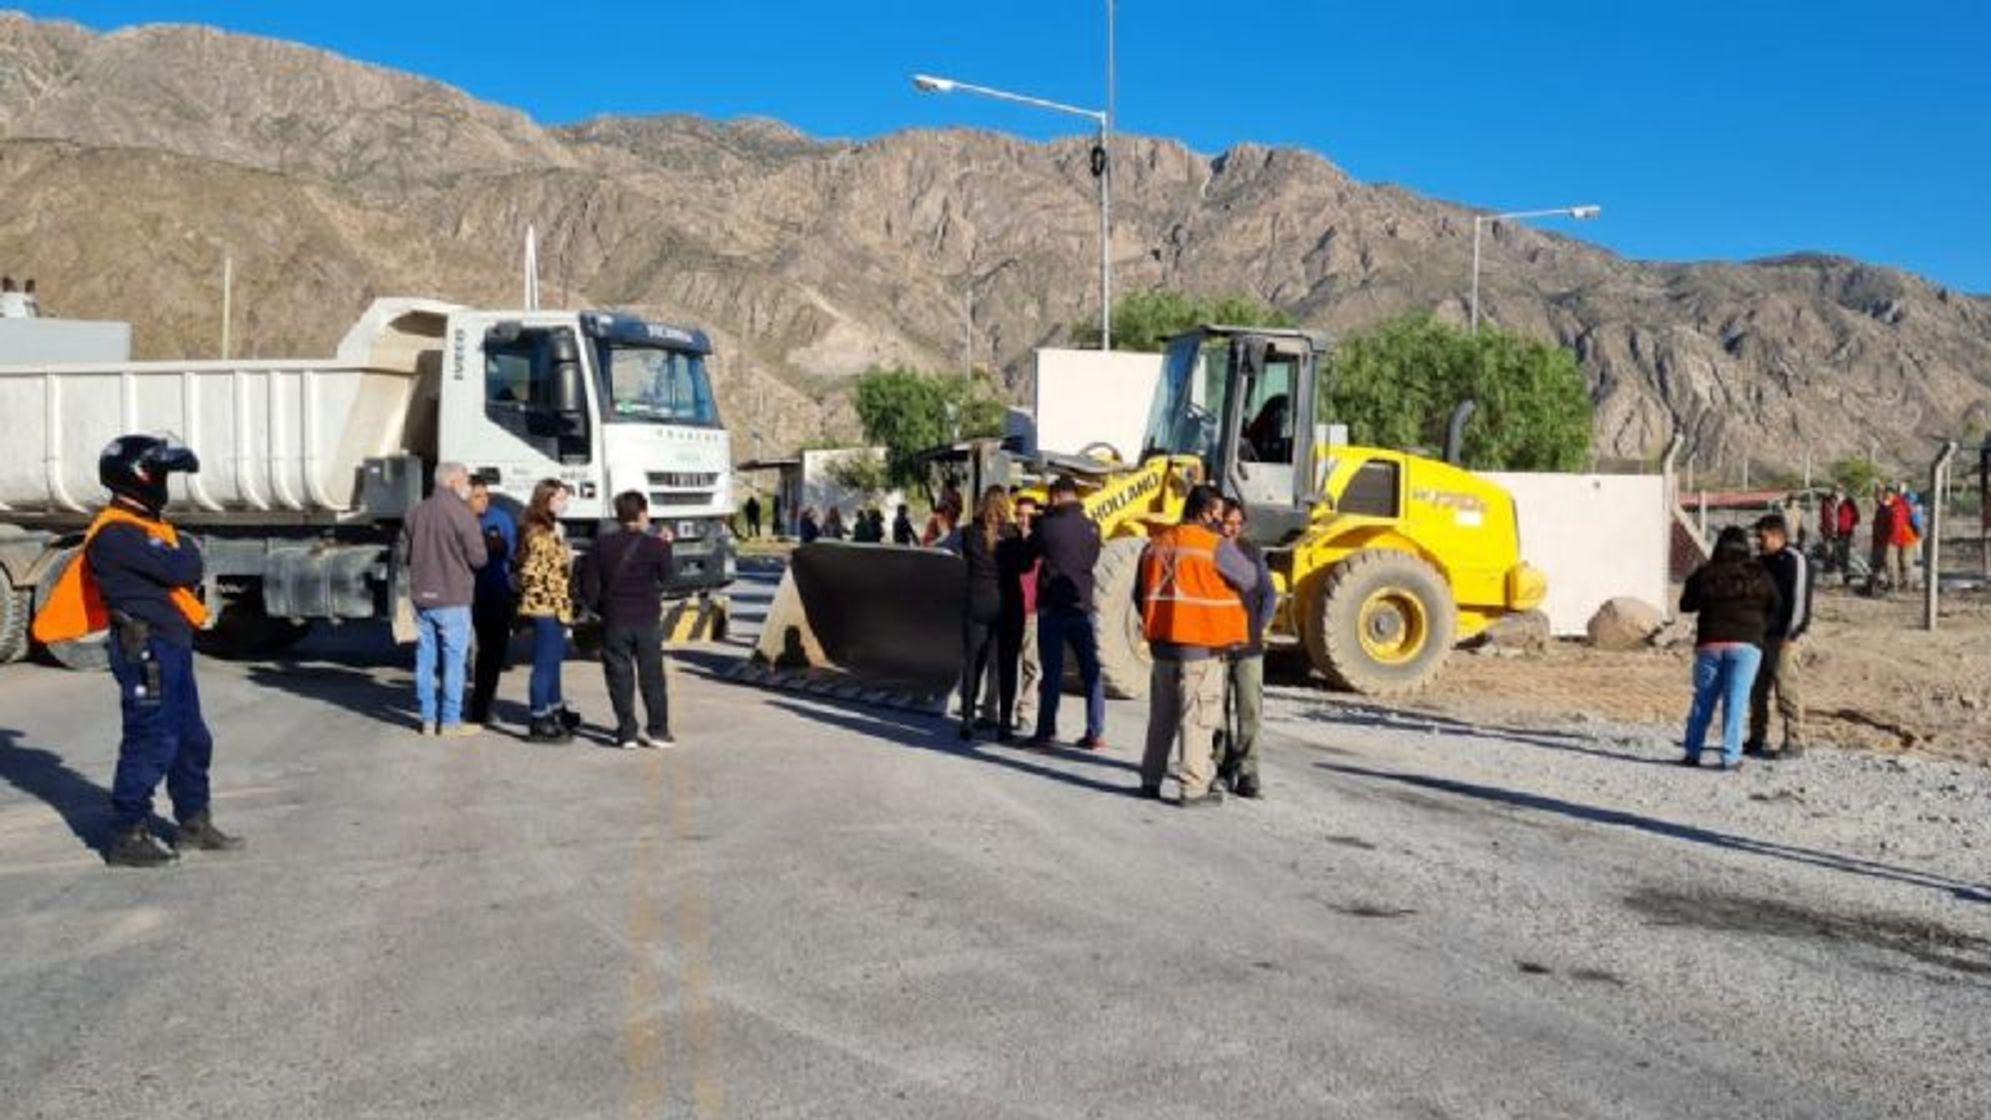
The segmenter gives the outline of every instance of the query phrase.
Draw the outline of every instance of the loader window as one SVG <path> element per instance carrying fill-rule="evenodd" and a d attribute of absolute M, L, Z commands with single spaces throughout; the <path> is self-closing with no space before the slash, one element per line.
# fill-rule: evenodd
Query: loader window
<path fill-rule="evenodd" d="M 1215 460 L 1226 398 L 1229 358 L 1227 346 L 1217 342 L 1200 347 L 1189 340 L 1172 347 L 1167 354 L 1149 418 L 1144 451 L 1201 456 L 1207 461 Z"/>
<path fill-rule="evenodd" d="M 1269 463 L 1288 463 L 1292 462 L 1294 442 L 1293 387 L 1296 364 L 1293 360 L 1273 357 L 1266 362 L 1265 367 L 1252 386 L 1252 392 L 1241 412 L 1244 426 L 1240 443 L 1240 458 L 1247 462 Z"/>
<path fill-rule="evenodd" d="M 1335 509 L 1340 513 L 1372 517 L 1393 518 L 1400 516 L 1399 487 L 1399 464 L 1387 460 L 1371 459 L 1361 465 L 1346 485 Z"/>

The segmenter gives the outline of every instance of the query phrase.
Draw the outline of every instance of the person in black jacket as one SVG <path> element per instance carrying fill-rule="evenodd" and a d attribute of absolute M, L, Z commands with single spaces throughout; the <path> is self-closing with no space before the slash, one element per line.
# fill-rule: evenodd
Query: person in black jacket
<path fill-rule="evenodd" d="M 1723 770 L 1739 769 L 1747 706 L 1761 657 L 1761 646 L 1770 622 L 1780 608 L 1781 598 L 1772 577 L 1750 554 L 1748 533 L 1733 525 L 1719 532 L 1711 559 L 1688 576 L 1679 606 L 1682 612 L 1698 613 L 1693 698 L 1686 728 L 1682 765 L 1697 766 L 1716 702 L 1723 706 Z"/>
<path fill-rule="evenodd" d="M 36 619 L 36 634 L 46 642 L 57 629 L 78 637 L 108 625 L 110 667 L 119 691 L 123 730 L 111 790 L 111 836 L 103 857 L 114 866 L 157 868 L 187 850 L 222 851 L 243 847 L 243 841 L 216 828 L 211 819 L 209 774 L 214 744 L 202 713 L 192 648 L 195 629 L 207 620 L 197 593 L 204 577 L 204 557 L 193 539 L 179 534 L 163 517 L 169 473 L 200 470 L 193 451 L 169 439 L 128 434 L 110 443 L 99 458 L 99 478 L 113 498 L 92 525 L 83 548 Z M 149 831 L 153 793 L 163 778 L 178 826 L 170 849 L 160 847 Z"/>
<path fill-rule="evenodd" d="M 616 742 L 622 749 L 670 747 L 675 742 L 670 730 L 669 707 L 662 648 L 661 599 L 672 572 L 673 559 L 668 530 L 649 533 L 647 497 L 635 490 L 617 495 L 613 504 L 620 530 L 600 538 L 582 569 L 584 601 L 594 604 L 602 617 L 602 657 L 606 682 L 617 721 Z M 634 693 L 640 688 L 648 723 L 638 731 Z"/>
<path fill-rule="evenodd" d="M 988 674 L 992 658 L 997 667 L 998 735 L 1007 738 L 1014 701 L 1015 677 L 1014 659 L 1000 656 L 1000 650 L 1008 644 L 1002 640 L 1003 599 L 998 550 L 1011 532 L 1011 506 L 1003 488 L 991 485 L 984 493 L 973 521 L 958 530 L 959 550 L 964 562 L 966 592 L 962 624 L 963 644 L 960 739 L 971 740 L 974 734 L 978 692 Z"/>
<path fill-rule="evenodd" d="M 1101 549 L 1099 526 L 1087 515 L 1079 498 L 1075 480 L 1061 476 L 1050 487 L 1051 509 L 1041 518 L 1031 539 L 1041 560 L 1038 594 L 1038 642 L 1041 673 L 1037 727 L 1030 744 L 1041 748 L 1055 741 L 1058 704 L 1061 696 L 1064 652 L 1067 643 L 1074 649 L 1086 698 L 1086 726 L 1077 746 L 1094 751 L 1104 747 L 1104 686 L 1098 656 L 1093 574 Z"/>
<path fill-rule="evenodd" d="M 1744 753 L 1771 759 L 1792 759 L 1802 754 L 1805 746 L 1801 692 L 1795 645 L 1810 625 L 1813 583 L 1809 562 L 1800 550 L 1789 546 L 1788 526 L 1781 516 L 1769 515 L 1756 522 L 1761 550 L 1759 560 L 1777 586 L 1781 605 L 1770 617 L 1763 642 L 1761 663 L 1751 693 L 1750 733 Z M 1772 693 L 1784 728 L 1782 749 L 1773 753 L 1766 749 Z"/>

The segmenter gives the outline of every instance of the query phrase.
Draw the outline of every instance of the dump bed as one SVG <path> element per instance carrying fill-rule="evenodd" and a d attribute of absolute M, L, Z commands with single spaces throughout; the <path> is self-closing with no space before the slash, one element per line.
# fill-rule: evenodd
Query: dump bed
<path fill-rule="evenodd" d="M 171 432 L 196 451 L 203 465 L 198 475 L 173 477 L 171 511 L 189 523 L 332 521 L 357 509 L 362 462 L 370 458 L 410 452 L 429 456 L 434 448 L 436 380 L 449 305 L 413 300 L 380 300 L 352 330 L 333 359 L 321 361 L 182 361 L 8 365 L 0 354 L 0 518 L 19 521 L 80 522 L 104 499 L 96 474 L 100 450 L 119 434 Z"/>

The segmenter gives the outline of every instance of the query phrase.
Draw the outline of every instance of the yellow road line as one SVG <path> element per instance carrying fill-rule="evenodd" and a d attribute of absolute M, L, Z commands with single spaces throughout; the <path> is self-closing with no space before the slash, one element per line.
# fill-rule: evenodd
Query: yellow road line
<path fill-rule="evenodd" d="M 663 851 L 662 818 L 665 807 L 663 758 L 653 752 L 645 752 L 641 821 L 631 873 L 631 895 L 628 924 L 631 961 L 623 1029 L 624 1058 L 627 1077 L 623 1115 L 633 1119 L 660 1116 L 668 1099 L 667 1064 L 663 972 L 658 959 L 667 936 L 666 917 L 652 882 Z"/>
<path fill-rule="evenodd" d="M 690 777 L 683 751 L 673 751 L 670 758 L 673 834 L 686 858 L 680 872 L 678 908 L 683 964 L 683 997 L 691 1054 L 693 1115 L 701 1120 L 715 1120 L 724 1115 L 724 1092 L 717 1073 L 712 1009 L 709 910 L 700 870 L 691 856 L 695 836 Z"/>

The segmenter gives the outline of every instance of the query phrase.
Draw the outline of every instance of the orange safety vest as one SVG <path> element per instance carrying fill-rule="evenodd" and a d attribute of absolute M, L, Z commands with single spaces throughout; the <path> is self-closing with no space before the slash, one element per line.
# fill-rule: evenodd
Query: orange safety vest
<path fill-rule="evenodd" d="M 1156 533 L 1144 550 L 1141 561 L 1142 613 L 1144 634 L 1148 641 L 1220 649 L 1245 644 L 1249 637 L 1248 615 L 1237 593 L 1222 579 L 1215 558 L 1221 539 L 1216 532 L 1197 524 L 1180 524 Z"/>
<path fill-rule="evenodd" d="M 116 506 L 107 506 L 92 523 L 75 558 L 69 562 L 46 603 L 40 608 L 33 622 L 33 638 L 45 645 L 77 640 L 108 629 L 111 618 L 87 559 L 87 547 L 97 534 L 108 525 L 121 523 L 137 526 L 154 539 L 177 548 L 178 535 L 174 527 L 162 520 L 145 519 Z M 208 614 L 202 601 L 190 588 L 173 588 L 169 596 L 184 618 L 196 629 L 204 628 Z"/>

